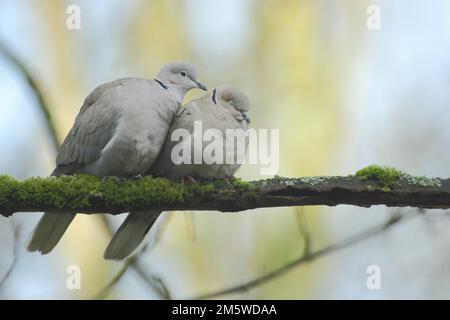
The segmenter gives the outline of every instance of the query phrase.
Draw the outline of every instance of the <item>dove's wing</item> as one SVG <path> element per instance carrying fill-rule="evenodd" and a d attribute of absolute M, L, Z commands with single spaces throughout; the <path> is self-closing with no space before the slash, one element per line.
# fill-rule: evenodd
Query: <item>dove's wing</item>
<path fill-rule="evenodd" d="M 117 121 L 120 115 L 118 111 L 118 105 L 110 103 L 116 99 L 111 99 L 111 89 L 122 85 L 123 78 L 115 81 L 107 83 L 96 88 L 86 99 L 75 121 L 74 125 L 65 139 L 56 160 L 56 167 L 52 174 L 56 176 L 83 171 L 83 165 L 91 163 L 98 159 L 102 150 L 112 138 L 117 125 Z"/>
<path fill-rule="evenodd" d="M 115 130 L 118 113 L 116 105 L 111 104 L 109 94 L 111 89 L 123 84 L 121 79 L 115 81 L 104 84 L 96 88 L 85 100 L 71 130 L 65 139 L 62 145 L 56 161 L 57 166 L 51 175 L 57 176 L 66 174 L 72 174 L 78 172 L 83 172 L 83 165 L 93 162 L 98 158 L 102 150 L 112 137 Z M 38 224 L 28 245 L 28 251 L 39 251 L 44 254 L 50 252 L 56 245 L 74 218 L 76 214 L 69 212 L 63 213 L 45 213 Z"/>

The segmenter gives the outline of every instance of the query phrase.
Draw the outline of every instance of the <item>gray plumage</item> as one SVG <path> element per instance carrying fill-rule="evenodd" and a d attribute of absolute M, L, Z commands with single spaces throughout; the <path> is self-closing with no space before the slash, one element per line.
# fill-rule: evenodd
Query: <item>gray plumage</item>
<path fill-rule="evenodd" d="M 108 176 L 130 177 L 142 174 L 151 167 L 161 150 L 170 125 L 179 107 L 186 92 L 191 89 L 197 87 L 205 89 L 196 79 L 196 73 L 194 68 L 191 64 L 180 62 L 166 64 L 153 80 L 137 78 L 126 78 L 113 81 L 99 86 L 86 98 L 72 128 L 63 143 L 56 160 L 56 167 L 52 174 L 54 176 L 82 173 L 94 175 L 101 178 Z M 74 218 L 76 213 L 45 213 L 35 230 L 28 247 L 28 251 L 39 251 L 44 254 L 50 252 L 56 245 Z"/>
<path fill-rule="evenodd" d="M 194 130 L 194 121 L 202 121 L 203 132 L 209 129 L 218 129 L 225 137 L 227 129 L 241 129 L 246 130 L 249 122 L 246 113 L 249 109 L 249 101 L 245 94 L 230 85 L 223 85 L 218 87 L 212 92 L 196 100 L 192 101 L 178 111 L 171 125 L 163 148 L 156 161 L 147 173 L 156 176 L 178 179 L 188 176 L 201 179 L 217 179 L 231 177 L 240 168 L 240 163 L 228 164 L 174 164 L 171 157 L 173 147 L 180 141 L 172 141 L 171 136 L 176 129 L 186 129 L 191 135 Z M 146 212 L 131 212 L 115 234 L 104 254 L 105 259 L 121 260 L 131 254 L 135 250 L 159 215 L 159 211 L 148 211 Z M 223 147 L 223 153 L 230 152 L 235 156 L 236 146 L 231 150 L 227 150 L 225 141 Z M 146 226 L 141 225 L 144 221 L 144 215 L 148 221 Z M 203 142 L 202 150 L 206 145 L 212 142 Z M 249 140 L 245 139 L 245 147 Z"/>
<path fill-rule="evenodd" d="M 245 94 L 233 87 L 228 85 L 221 85 L 211 93 L 191 102 L 178 111 L 171 126 L 165 143 L 160 155 L 157 160 L 151 168 L 149 174 L 156 176 L 166 177 L 170 179 L 179 179 L 188 176 L 198 179 L 219 179 L 233 176 L 240 166 L 240 163 L 229 164 L 225 164 L 225 155 L 228 153 L 233 155 L 236 161 L 236 143 L 231 145 L 232 149 L 227 149 L 227 145 L 225 139 L 227 129 L 241 129 L 246 130 L 248 126 L 248 119 L 246 113 L 249 109 L 249 101 Z M 194 123 L 201 120 L 203 133 L 210 129 L 218 129 L 224 138 L 223 143 L 223 163 L 215 164 L 208 164 L 204 163 L 198 164 L 174 164 L 171 158 L 173 149 L 180 141 L 172 141 L 171 136 L 174 131 L 181 128 L 187 130 L 190 134 L 190 141 L 184 141 L 194 147 L 193 137 Z M 212 141 L 203 141 L 201 147 L 203 151 Z M 194 161 L 194 148 L 191 148 L 191 160 Z M 248 144 L 248 138 L 244 141 Z"/>

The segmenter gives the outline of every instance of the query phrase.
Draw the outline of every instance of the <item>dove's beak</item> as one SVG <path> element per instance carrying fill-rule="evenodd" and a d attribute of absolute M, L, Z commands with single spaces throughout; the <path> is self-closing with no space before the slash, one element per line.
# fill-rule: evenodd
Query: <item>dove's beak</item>
<path fill-rule="evenodd" d="M 242 113 L 243 119 L 248 123 L 246 124 L 250 124 L 250 119 L 246 113 Z"/>
<path fill-rule="evenodd" d="M 197 88 L 201 89 L 205 91 L 207 91 L 207 87 L 199 82 L 195 81 L 196 80 L 193 80 L 197 86 Z"/>

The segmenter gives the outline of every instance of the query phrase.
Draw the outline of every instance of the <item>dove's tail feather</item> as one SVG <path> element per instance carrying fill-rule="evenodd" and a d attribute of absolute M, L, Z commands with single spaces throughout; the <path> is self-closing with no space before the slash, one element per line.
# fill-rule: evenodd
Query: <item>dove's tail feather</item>
<path fill-rule="evenodd" d="M 64 233 L 67 229 L 74 218 L 76 214 L 72 213 L 45 213 L 40 220 L 38 224 L 33 233 L 32 238 L 28 245 L 28 251 L 38 251 L 44 254 L 49 253 L 57 244 L 62 237 Z"/>
<path fill-rule="evenodd" d="M 133 252 L 143 240 L 160 213 L 159 211 L 146 211 L 148 212 L 133 213 L 129 214 L 114 235 L 104 253 L 104 258 L 110 260 L 121 260 L 132 254 Z"/>

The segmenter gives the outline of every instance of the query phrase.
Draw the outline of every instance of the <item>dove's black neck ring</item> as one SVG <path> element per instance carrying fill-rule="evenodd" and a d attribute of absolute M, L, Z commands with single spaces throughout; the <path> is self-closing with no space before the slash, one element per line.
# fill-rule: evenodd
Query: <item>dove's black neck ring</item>
<path fill-rule="evenodd" d="M 167 90 L 168 88 L 168 86 L 164 84 L 159 80 L 155 78 L 154 81 L 156 81 L 163 89 Z"/>
<path fill-rule="evenodd" d="M 214 103 L 215 105 L 216 103 L 216 89 L 213 90 L 212 100 Z"/>

